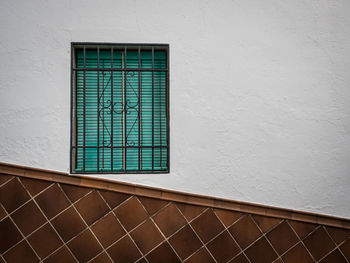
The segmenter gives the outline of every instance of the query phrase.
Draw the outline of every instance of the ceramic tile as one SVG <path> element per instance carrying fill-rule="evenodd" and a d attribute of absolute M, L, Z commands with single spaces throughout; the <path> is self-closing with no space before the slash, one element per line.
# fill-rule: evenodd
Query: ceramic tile
<path fill-rule="evenodd" d="M 104 247 L 106 248 L 125 234 L 125 232 L 121 225 L 116 218 L 112 213 L 109 213 L 108 215 L 102 218 L 96 223 L 91 227 L 91 229 Z"/>
<path fill-rule="evenodd" d="M 171 245 L 175 250 L 182 260 L 186 259 L 189 256 L 202 246 L 202 244 L 196 235 L 191 228 L 187 225 L 187 226 L 183 228 L 169 239 L 169 242 Z"/>
<path fill-rule="evenodd" d="M 225 231 L 215 238 L 215 239 L 208 243 L 207 247 L 218 263 L 226 262 L 233 258 L 235 256 L 240 252 L 240 249 L 232 238 L 227 231 Z"/>
<path fill-rule="evenodd" d="M 0 187 L 0 201 L 8 213 L 10 213 L 30 199 L 30 197 L 19 181 L 18 178 L 13 178 L 13 179 L 9 181 L 5 184 Z"/>
<path fill-rule="evenodd" d="M 62 245 L 62 242 L 52 227 L 48 224 L 46 224 L 38 230 L 31 235 L 28 239 L 29 242 L 41 259 L 43 259 Z"/>
<path fill-rule="evenodd" d="M 143 221 L 149 216 L 136 197 L 132 197 L 132 198 L 128 200 L 115 209 L 114 211 L 116 215 L 120 220 L 124 227 L 129 231 L 135 227 Z"/>
<path fill-rule="evenodd" d="M 192 226 L 203 242 L 206 243 L 218 234 L 223 230 L 224 230 L 224 227 L 215 214 L 212 209 L 208 209 L 207 211 L 202 214 L 193 221 L 191 223 Z"/>
<path fill-rule="evenodd" d="M 305 238 L 304 243 L 306 247 L 310 252 L 315 259 L 315 260 L 319 260 L 325 255 L 329 252 L 335 247 L 334 243 L 326 232 L 323 227 L 319 227 L 318 229 L 311 234 Z"/>
<path fill-rule="evenodd" d="M 87 229 L 82 233 L 80 234 L 68 243 L 68 246 L 72 252 L 79 262 L 86 262 L 91 259 L 95 256 L 102 251 L 102 247 L 98 244 L 98 242 L 94 236 L 92 234 L 89 229 Z"/>
<path fill-rule="evenodd" d="M 164 242 L 154 250 L 146 256 L 147 259 L 149 263 L 165 263 L 163 262 L 172 263 L 178 263 L 182 261 L 180 260 L 172 249 L 167 242 Z"/>
<path fill-rule="evenodd" d="M 52 220 L 52 224 L 64 241 L 66 242 L 75 236 L 86 228 L 86 226 L 81 218 L 74 208 L 72 206 L 66 210 Z"/>
<path fill-rule="evenodd" d="M 0 231 L 1 235 L 0 242 L 0 253 L 2 253 L 6 251 L 6 250 L 10 248 L 22 239 L 22 237 L 20 233 L 9 217 L 8 217 L 0 221 Z"/>
<path fill-rule="evenodd" d="M 315 262 L 314 261 L 311 256 L 306 249 L 302 243 L 299 243 L 285 254 L 282 257 L 283 261 L 286 263 L 294 263 L 298 262 L 309 263 Z"/>
<path fill-rule="evenodd" d="M 164 239 L 163 237 L 153 222 L 149 219 L 147 219 L 147 220 L 131 232 L 130 234 L 133 239 L 143 253 L 145 254 L 162 242 Z"/>
<path fill-rule="evenodd" d="M 107 213 L 109 212 L 109 209 L 104 201 L 101 197 L 97 192 L 98 191 L 93 191 L 81 199 L 76 203 L 74 205 L 82 217 L 88 225 L 90 225 Z"/>
<path fill-rule="evenodd" d="M 172 202 L 171 204 L 166 207 L 161 211 L 153 217 L 154 220 L 165 236 L 168 237 L 179 229 L 186 224 L 186 221 L 177 208 Z"/>
<path fill-rule="evenodd" d="M 255 223 L 249 215 L 246 215 L 234 224 L 228 229 L 232 235 L 238 243 L 242 249 L 244 249 L 249 245 L 259 238 L 262 234 L 258 228 Z"/>
<path fill-rule="evenodd" d="M 111 257 L 115 262 L 125 263 L 130 262 L 134 262 L 139 259 L 141 255 L 137 248 L 130 238 L 126 236 L 109 248 L 107 251 Z"/>
<path fill-rule="evenodd" d="M 69 200 L 67 199 L 62 191 L 56 183 L 48 188 L 43 192 L 35 198 L 36 201 L 46 216 L 50 219 L 69 206 L 70 204 Z"/>
<path fill-rule="evenodd" d="M 37 256 L 36 256 L 34 252 L 27 243 L 27 242 L 23 240 L 15 246 L 10 249 L 9 251 L 4 254 L 4 257 L 7 262 L 8 263 L 16 263 L 20 262 L 33 263 L 39 262 L 39 260 Z"/>
<path fill-rule="evenodd" d="M 270 263 L 274 261 L 277 257 L 277 256 L 273 249 L 266 239 L 265 237 L 262 237 L 248 248 L 245 252 L 246 255 L 252 263 Z"/>

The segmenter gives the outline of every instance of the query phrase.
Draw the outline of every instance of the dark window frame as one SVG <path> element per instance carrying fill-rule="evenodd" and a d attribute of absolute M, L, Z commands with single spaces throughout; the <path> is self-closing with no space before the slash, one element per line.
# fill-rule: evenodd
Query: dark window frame
<path fill-rule="evenodd" d="M 70 103 L 70 174 L 134 174 L 138 173 L 143 174 L 165 174 L 170 172 L 170 105 L 169 101 L 170 94 L 169 90 L 170 76 L 170 71 L 169 67 L 170 63 L 170 59 L 169 44 L 139 43 L 111 43 L 89 42 L 71 42 L 71 77 L 70 94 L 71 98 Z M 166 136 L 167 166 L 167 170 L 154 170 L 153 163 L 154 158 L 153 153 L 155 146 L 152 146 L 152 170 L 129 170 L 125 169 L 121 171 L 75 171 L 76 159 L 77 158 L 73 152 L 76 144 L 77 137 L 76 132 L 77 128 L 76 99 L 77 95 L 76 94 L 77 90 L 74 75 L 77 70 L 76 65 L 76 49 L 84 47 L 84 53 L 86 48 L 107 49 L 124 49 L 125 51 L 134 50 L 152 50 L 152 70 L 141 69 L 139 64 L 138 69 L 130 69 L 130 71 L 149 71 L 154 72 L 156 71 L 153 67 L 153 55 L 155 50 L 159 50 L 166 51 L 166 69 L 161 71 L 166 71 L 166 127 L 167 131 Z M 111 69 L 105 71 L 121 71 L 126 72 L 129 70 Z M 153 129 L 152 127 L 152 142 L 153 140 Z M 85 80 L 85 69 L 84 71 L 84 82 Z M 101 146 L 97 146 L 98 149 Z M 128 146 L 122 146 L 126 148 Z M 153 78 L 153 73 L 152 74 L 152 80 Z"/>

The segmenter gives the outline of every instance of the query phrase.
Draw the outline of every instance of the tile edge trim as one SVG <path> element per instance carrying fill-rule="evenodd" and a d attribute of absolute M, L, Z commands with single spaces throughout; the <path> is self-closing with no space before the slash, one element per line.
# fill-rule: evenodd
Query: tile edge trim
<path fill-rule="evenodd" d="M 171 190 L 116 181 L 106 179 L 102 179 L 79 175 L 72 175 L 67 173 L 6 163 L 0 161 L 0 173 L 4 174 L 42 180 L 99 189 L 112 191 L 165 200 L 178 202 L 195 205 L 224 209 L 233 211 L 278 218 L 286 219 L 335 227 L 346 229 L 350 229 L 350 219 L 321 214 L 283 208 L 221 198 L 194 194 Z"/>

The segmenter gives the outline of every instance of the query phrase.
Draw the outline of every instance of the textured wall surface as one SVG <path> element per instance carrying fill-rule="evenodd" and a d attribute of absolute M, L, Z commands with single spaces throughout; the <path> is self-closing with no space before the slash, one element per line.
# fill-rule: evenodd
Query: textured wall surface
<path fill-rule="evenodd" d="M 170 43 L 171 173 L 158 175 L 111 175 L 106 177 L 124 181 L 283 207 L 349 217 L 350 160 L 350 2 L 346 0 L 307 0 L 285 1 L 273 0 L 197 1 L 153 1 L 71 0 L 49 1 L 40 0 L 26 1 L 0 1 L 0 161 L 63 171 L 69 170 L 70 111 L 70 41 Z"/>
<path fill-rule="evenodd" d="M 175 262 L 198 263 L 222 263 L 226 262 L 237 263 L 315 263 L 348 263 L 350 259 L 350 229 L 345 229 L 250 214 L 151 198 L 65 184 L 0 174 L 0 262 L 43 262 L 47 263 L 62 262 L 129 262 L 170 263 Z"/>

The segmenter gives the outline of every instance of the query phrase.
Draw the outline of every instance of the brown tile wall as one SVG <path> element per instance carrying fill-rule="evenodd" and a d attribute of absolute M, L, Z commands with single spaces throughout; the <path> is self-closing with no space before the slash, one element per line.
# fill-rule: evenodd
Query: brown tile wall
<path fill-rule="evenodd" d="M 296 221 L 286 218 L 278 218 L 253 214 L 241 211 L 231 211 L 213 207 L 189 204 L 137 195 L 77 186 L 61 183 L 0 174 L 0 262 L 155 262 L 224 262 L 259 263 L 282 262 L 287 263 L 320 262 L 325 263 L 350 262 L 350 230 L 321 224 Z"/>

